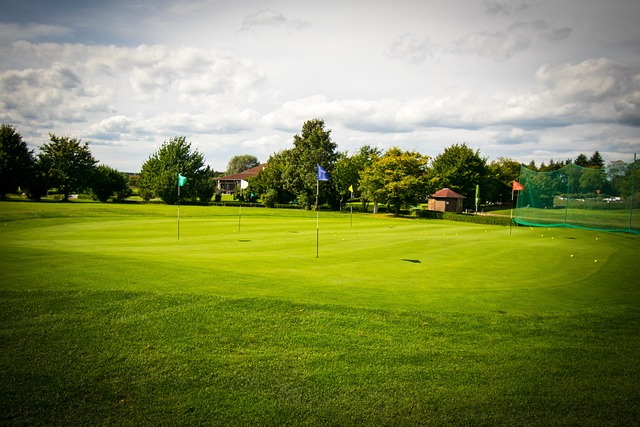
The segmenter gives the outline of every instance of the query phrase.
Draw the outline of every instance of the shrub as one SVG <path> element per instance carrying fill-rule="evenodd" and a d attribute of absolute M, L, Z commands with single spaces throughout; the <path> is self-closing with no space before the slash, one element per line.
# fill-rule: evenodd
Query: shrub
<path fill-rule="evenodd" d="M 277 190 L 273 189 L 269 189 L 266 193 L 262 195 L 261 199 L 265 206 L 271 208 L 275 207 L 277 203 L 278 199 L 278 194 Z"/>

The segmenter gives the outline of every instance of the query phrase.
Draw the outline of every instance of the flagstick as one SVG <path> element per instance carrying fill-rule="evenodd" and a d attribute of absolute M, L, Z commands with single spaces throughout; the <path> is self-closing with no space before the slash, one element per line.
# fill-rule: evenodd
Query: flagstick
<path fill-rule="evenodd" d="M 240 231 L 241 225 L 242 208 L 242 204 L 240 203 L 239 207 L 239 211 L 238 226 L 238 232 Z"/>
<path fill-rule="evenodd" d="M 177 203 L 178 207 L 178 227 L 177 231 L 178 235 L 178 242 L 180 239 L 180 184 L 178 181 L 178 191 L 177 189 L 178 197 Z"/>
<path fill-rule="evenodd" d="M 633 167 L 632 174 L 632 178 L 631 193 L 630 200 L 629 223 L 629 232 L 630 234 L 632 229 L 633 213 L 633 208 L 635 188 L 636 167 L 637 159 L 637 153 L 634 153 Z"/>
<path fill-rule="evenodd" d="M 316 227 L 316 258 L 320 257 L 319 256 L 319 212 L 318 208 L 319 192 L 319 178 L 317 181 L 317 185 L 316 206 L 316 212 L 317 216 Z"/>
<path fill-rule="evenodd" d="M 512 232 L 513 216 L 513 209 L 514 195 L 513 184 L 512 186 L 512 201 L 510 213 L 510 236 L 512 236 Z"/>

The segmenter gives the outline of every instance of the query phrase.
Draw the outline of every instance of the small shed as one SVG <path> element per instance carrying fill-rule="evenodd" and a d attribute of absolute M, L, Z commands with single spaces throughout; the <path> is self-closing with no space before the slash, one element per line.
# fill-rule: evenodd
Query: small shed
<path fill-rule="evenodd" d="M 428 209 L 434 211 L 447 212 L 462 213 L 463 209 L 463 200 L 465 197 L 454 191 L 448 188 L 444 188 L 429 196 L 428 205 Z"/>

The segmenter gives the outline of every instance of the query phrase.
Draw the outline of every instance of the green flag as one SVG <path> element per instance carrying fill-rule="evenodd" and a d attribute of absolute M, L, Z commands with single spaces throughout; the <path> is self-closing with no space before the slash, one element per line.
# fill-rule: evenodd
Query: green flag
<path fill-rule="evenodd" d="M 476 208 L 479 205 L 480 201 L 479 185 L 476 185 L 475 202 Z"/>
<path fill-rule="evenodd" d="M 178 186 L 184 186 L 188 179 L 180 174 L 178 176 Z"/>

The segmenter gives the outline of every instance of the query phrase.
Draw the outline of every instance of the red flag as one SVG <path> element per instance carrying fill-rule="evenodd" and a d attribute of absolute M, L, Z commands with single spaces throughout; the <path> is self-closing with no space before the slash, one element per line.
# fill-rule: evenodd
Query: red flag
<path fill-rule="evenodd" d="M 512 191 L 519 191 L 524 189 L 524 186 L 518 182 L 517 181 L 513 181 Z"/>

